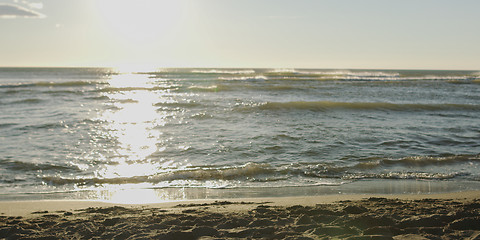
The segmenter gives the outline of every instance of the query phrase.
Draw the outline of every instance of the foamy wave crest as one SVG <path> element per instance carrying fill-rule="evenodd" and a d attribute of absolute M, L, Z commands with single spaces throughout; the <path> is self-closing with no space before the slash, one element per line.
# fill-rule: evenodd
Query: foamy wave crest
<path fill-rule="evenodd" d="M 432 76 L 410 77 L 392 76 L 384 75 L 386 76 L 378 75 L 364 75 L 350 74 L 352 75 L 343 76 L 338 78 L 339 80 L 364 81 L 469 81 L 477 79 L 476 77 L 468 76 L 438 76 L 430 75 Z"/>
<path fill-rule="evenodd" d="M 254 76 L 248 76 L 230 77 L 220 77 L 218 78 L 219 80 L 232 81 L 238 80 L 239 81 L 258 80 L 268 80 L 268 77 L 267 77 L 263 75 L 258 75 Z"/>
<path fill-rule="evenodd" d="M 400 77 L 399 79 L 400 74 L 396 72 L 375 72 L 377 71 L 371 72 L 367 71 L 365 72 L 352 72 L 346 73 L 344 79 L 352 80 L 355 79 L 361 80 L 363 79 L 382 80 L 386 80 L 386 79 L 390 80 L 394 80 L 401 79 Z"/>
<path fill-rule="evenodd" d="M 359 80 L 366 79 L 364 80 L 373 79 L 383 80 L 386 79 L 396 79 L 400 77 L 400 73 L 396 72 L 367 71 L 359 72 L 353 72 L 349 70 L 307 70 L 285 69 L 274 69 L 276 70 L 266 71 L 267 76 L 272 76 L 278 78 L 293 79 L 297 78 L 298 79 L 337 80 Z"/>
<path fill-rule="evenodd" d="M 192 115 L 191 118 L 194 119 L 209 119 L 214 118 L 214 116 L 205 112 L 200 112 L 202 113 L 197 113 Z M 1 125 L 0 127 L 1 129 Z"/>
<path fill-rule="evenodd" d="M 299 110 L 322 111 L 341 109 L 352 110 L 379 110 L 402 111 L 431 111 L 454 110 L 480 110 L 480 105 L 462 104 L 402 104 L 379 102 L 342 102 L 320 101 L 306 102 L 308 101 L 295 101 L 291 102 L 268 102 L 252 106 L 262 110 Z"/>
<path fill-rule="evenodd" d="M 201 92 L 212 92 L 227 91 L 231 91 L 236 89 L 234 87 L 222 84 L 217 84 L 215 85 L 204 86 L 198 85 L 190 86 L 186 89 L 188 89 L 188 91 Z"/>
<path fill-rule="evenodd" d="M 442 166 L 473 162 L 480 162 L 480 155 L 452 155 L 450 156 L 416 156 L 408 157 L 397 159 L 379 159 L 367 161 L 358 164 L 353 168 L 358 169 L 371 169 L 375 168 L 388 167 L 392 166 L 399 165 L 407 167 L 419 167 L 438 166 Z"/>
<path fill-rule="evenodd" d="M 168 87 L 157 87 L 154 86 L 150 87 L 107 87 L 95 90 L 98 92 L 119 92 L 138 91 L 144 90 L 147 91 L 155 91 L 172 90 L 172 88 Z"/>
<path fill-rule="evenodd" d="M 348 174 L 344 176 L 343 175 L 343 179 L 349 180 L 370 179 L 398 179 L 421 180 L 443 180 L 455 178 L 459 174 L 455 173 L 439 173 L 417 172 L 389 172 L 387 173 L 376 173 L 366 174 L 368 173 Z"/>
<path fill-rule="evenodd" d="M 0 84 L 0 88 L 17 88 L 28 87 L 35 86 L 35 84 L 31 83 L 17 83 L 13 84 Z"/>
<path fill-rule="evenodd" d="M 190 71 L 193 73 L 210 74 L 254 74 L 255 72 L 256 71 L 252 69 L 240 70 L 232 70 L 216 69 L 213 69 L 209 70 L 194 70 Z"/>
<path fill-rule="evenodd" d="M 267 72 L 271 73 L 298 73 L 298 71 L 293 68 L 277 68 L 279 69 L 274 69 Z"/>
<path fill-rule="evenodd" d="M 417 75 L 414 73 L 407 71 L 395 71 L 391 70 L 381 71 L 370 71 L 336 70 L 307 70 L 285 69 L 276 69 L 265 72 L 265 76 L 278 80 L 282 79 L 291 80 L 297 79 L 301 80 L 344 81 L 382 81 L 386 82 L 395 81 L 451 81 L 470 82 L 474 82 L 480 79 L 480 75 L 476 74 L 462 73 L 446 75 L 439 74 L 435 75 Z"/>
<path fill-rule="evenodd" d="M 357 164 L 352 166 L 325 164 L 317 164 L 297 166 L 295 171 L 291 168 L 290 173 L 295 172 L 300 175 L 311 178 L 337 178 L 347 180 L 376 179 L 414 179 L 423 180 L 421 179 L 437 180 L 452 179 L 461 176 L 468 176 L 470 173 L 453 171 L 443 172 L 432 171 L 428 168 L 433 166 L 436 167 L 448 165 L 452 165 L 458 163 L 464 163 L 468 164 L 473 161 L 480 162 L 478 156 L 466 156 L 438 157 L 411 157 L 394 160 L 393 159 L 373 160 Z M 414 163 L 410 163 L 412 159 L 418 159 Z M 410 169 L 418 169 L 413 171 Z"/>
<path fill-rule="evenodd" d="M 149 184 L 155 187 L 195 187 L 202 186 L 206 187 L 225 186 L 226 182 L 230 187 L 237 186 L 243 187 L 252 186 L 263 186 L 256 183 L 269 183 L 268 186 L 292 186 L 293 182 L 301 182 L 300 187 L 304 184 L 343 184 L 342 180 L 381 179 L 393 179 L 440 180 L 451 179 L 461 176 L 468 176 L 469 174 L 455 171 L 441 172 L 428 171 L 428 166 L 443 164 L 452 164 L 457 162 L 480 161 L 479 155 L 471 156 L 463 156 L 439 157 L 412 157 L 395 160 L 384 160 L 373 163 L 368 168 L 366 164 L 359 164 L 351 166 L 345 166 L 328 163 L 315 164 L 303 163 L 274 166 L 268 164 L 250 163 L 238 167 L 230 166 L 202 166 L 170 171 L 165 169 L 156 174 L 136 176 L 121 176 L 109 178 L 95 177 L 79 177 L 73 178 L 55 175 L 41 177 L 44 183 L 57 186 L 62 185 L 95 186 L 107 184 L 119 185 L 124 184 Z M 388 169 L 396 164 L 400 164 L 404 168 L 393 170 Z M 28 165 L 23 168 L 37 169 L 40 167 Z M 412 165 L 417 167 L 415 171 L 409 170 Z M 365 171 L 367 168 L 375 171 Z M 219 184 L 211 184 L 214 182 Z"/>
<path fill-rule="evenodd" d="M 208 167 L 182 170 L 178 170 L 170 172 L 157 174 L 156 175 L 124 177 L 106 178 L 95 177 L 87 178 L 69 178 L 57 176 L 45 176 L 41 179 L 48 184 L 57 185 L 73 184 L 84 185 L 118 184 L 133 184 L 146 183 L 157 184 L 163 182 L 168 182 L 178 180 L 191 180 L 198 181 L 221 180 L 248 180 L 265 174 L 269 175 L 276 171 L 267 164 L 249 163 L 239 167 L 220 168 Z"/>
<path fill-rule="evenodd" d="M 316 76 L 341 76 L 349 74 L 351 74 L 351 72 L 347 70 L 327 70 L 323 71 L 299 71 L 297 72 L 298 74 Z"/>

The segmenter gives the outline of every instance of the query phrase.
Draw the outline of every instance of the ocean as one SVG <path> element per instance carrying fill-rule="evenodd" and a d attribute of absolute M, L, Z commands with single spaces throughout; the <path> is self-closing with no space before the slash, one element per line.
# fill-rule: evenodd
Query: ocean
<path fill-rule="evenodd" d="M 428 193 L 480 189 L 480 71 L 375 70 L 303 69 L 159 69 L 148 72 L 125 73 L 109 68 L 0 68 L 0 200 L 59 199 L 79 199 L 140 202 L 206 198 L 292 196 L 338 193 Z"/>

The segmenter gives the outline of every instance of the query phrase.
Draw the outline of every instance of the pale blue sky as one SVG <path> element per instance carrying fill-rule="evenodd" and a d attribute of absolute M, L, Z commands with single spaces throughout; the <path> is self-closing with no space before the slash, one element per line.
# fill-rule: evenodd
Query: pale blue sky
<path fill-rule="evenodd" d="M 0 0 L 0 66 L 101 66 L 146 67 L 260 67 L 339 68 L 442 69 L 459 69 L 480 70 L 480 0 L 445 1 L 441 0 L 288 0 L 119 0 Z"/>

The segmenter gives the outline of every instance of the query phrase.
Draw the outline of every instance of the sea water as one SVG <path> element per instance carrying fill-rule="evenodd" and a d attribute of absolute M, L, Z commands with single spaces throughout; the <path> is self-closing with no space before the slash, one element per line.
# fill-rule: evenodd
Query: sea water
<path fill-rule="evenodd" d="M 240 196 L 248 192 L 252 196 L 267 196 L 348 192 L 426 192 L 480 189 L 480 71 L 277 69 L 159 69 L 149 72 L 124 73 L 111 68 L 0 68 L 0 199 L 67 198 L 111 199 L 116 192 L 153 192 L 153 198 L 170 199 Z"/>

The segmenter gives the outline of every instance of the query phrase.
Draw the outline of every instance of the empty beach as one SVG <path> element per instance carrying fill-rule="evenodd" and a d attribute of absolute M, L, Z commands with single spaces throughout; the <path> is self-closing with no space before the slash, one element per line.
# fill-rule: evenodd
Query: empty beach
<path fill-rule="evenodd" d="M 141 205 L 132 205 L 85 201 L 44 201 L 0 202 L 0 237 L 8 239 L 480 239 L 480 192 L 470 191 L 457 193 L 422 195 L 330 195 L 302 197 L 180 201 Z"/>

